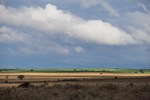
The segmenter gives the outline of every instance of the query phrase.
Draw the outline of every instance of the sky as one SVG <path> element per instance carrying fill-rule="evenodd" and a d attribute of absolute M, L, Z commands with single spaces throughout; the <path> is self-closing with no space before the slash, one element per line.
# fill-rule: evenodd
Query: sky
<path fill-rule="evenodd" d="M 100 67 L 107 68 L 150 68 L 150 0 L 0 0 L 0 68 L 96 68 Z"/>

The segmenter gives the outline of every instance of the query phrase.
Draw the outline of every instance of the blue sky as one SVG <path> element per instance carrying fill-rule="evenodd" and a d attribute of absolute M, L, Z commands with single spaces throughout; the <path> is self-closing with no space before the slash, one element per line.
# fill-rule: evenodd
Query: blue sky
<path fill-rule="evenodd" d="M 126 68 L 150 68 L 150 12 L 150 0 L 0 0 L 0 68 L 38 68 L 69 67 L 71 68 L 76 67 L 103 67 Z"/>

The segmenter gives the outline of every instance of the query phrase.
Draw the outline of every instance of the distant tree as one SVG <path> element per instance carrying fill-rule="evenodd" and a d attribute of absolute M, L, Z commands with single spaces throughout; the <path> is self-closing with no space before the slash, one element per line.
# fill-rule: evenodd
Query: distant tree
<path fill-rule="evenodd" d="M 33 72 L 33 69 L 29 70 L 32 72 Z"/>
<path fill-rule="evenodd" d="M 26 77 L 23 75 L 18 75 L 17 78 L 21 80 L 24 80 L 22 79 Z"/>
<path fill-rule="evenodd" d="M 138 72 L 144 73 L 144 71 L 142 69 Z"/>
<path fill-rule="evenodd" d="M 73 70 L 76 71 L 76 69 Z"/>

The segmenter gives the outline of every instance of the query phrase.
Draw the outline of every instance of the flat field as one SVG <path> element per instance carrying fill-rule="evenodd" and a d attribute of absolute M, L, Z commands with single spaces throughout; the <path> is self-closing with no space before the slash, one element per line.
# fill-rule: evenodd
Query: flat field
<path fill-rule="evenodd" d="M 2 69 L 0 73 L 0 100 L 150 100 L 150 75 L 149 70 L 145 70 L 145 68 L 142 72 L 141 69 L 127 69 L 123 71 L 122 69 L 59 69 L 55 70 L 35 69 L 12 70 L 6 70 Z M 22 80 L 20 80 L 16 77 L 19 75 L 23 75 L 26 77 Z"/>

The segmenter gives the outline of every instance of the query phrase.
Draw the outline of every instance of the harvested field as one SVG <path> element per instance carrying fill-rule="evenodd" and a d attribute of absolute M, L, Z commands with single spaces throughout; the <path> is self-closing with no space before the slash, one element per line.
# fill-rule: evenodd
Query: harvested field
<path fill-rule="evenodd" d="M 15 77 L 19 75 L 22 75 L 34 77 L 94 77 L 109 76 L 139 76 L 137 77 L 144 76 L 150 76 L 150 74 L 144 74 L 138 73 L 136 74 L 132 73 L 134 74 L 126 73 L 104 73 L 100 74 L 100 72 L 79 72 L 69 73 L 61 72 L 63 73 L 56 72 L 58 73 L 0 73 L 0 79 L 2 77 L 6 77 L 4 76 L 9 75 L 11 77 Z"/>
<path fill-rule="evenodd" d="M 128 74 L 124 73 L 126 74 L 120 73 L 104 73 L 102 74 L 98 72 L 77 72 L 75 73 L 0 73 L 0 82 L 5 82 L 6 80 L 6 76 L 8 77 L 8 81 L 11 82 L 18 82 L 31 81 L 29 82 L 34 81 L 34 82 L 39 81 L 53 81 L 65 79 L 114 79 L 115 77 L 120 78 L 125 78 L 123 79 L 130 77 L 130 78 L 134 77 L 132 78 L 141 77 L 146 77 L 150 76 L 150 74 Z M 18 79 L 17 78 L 18 75 L 23 75 L 26 77 L 21 81 Z"/>

